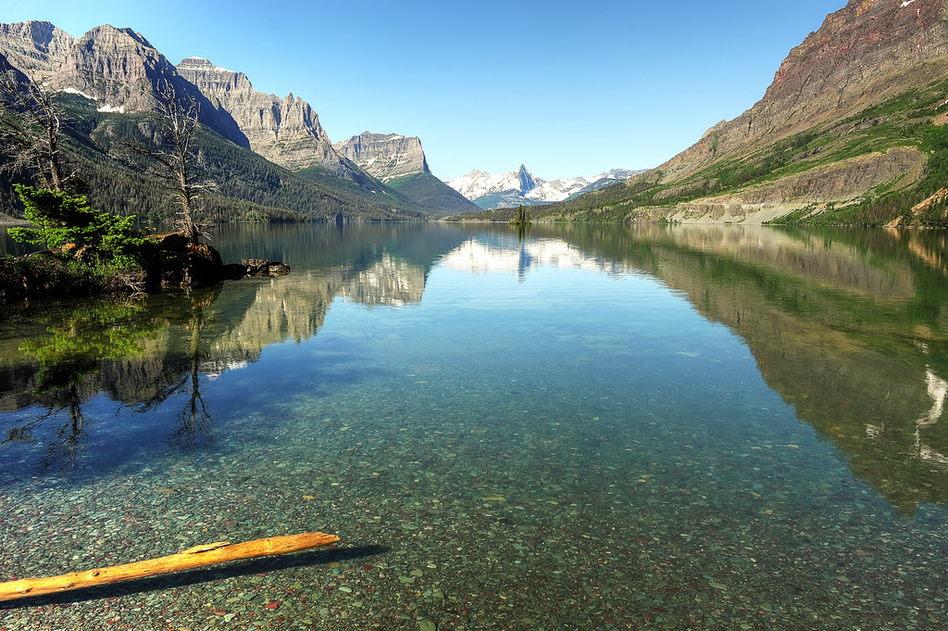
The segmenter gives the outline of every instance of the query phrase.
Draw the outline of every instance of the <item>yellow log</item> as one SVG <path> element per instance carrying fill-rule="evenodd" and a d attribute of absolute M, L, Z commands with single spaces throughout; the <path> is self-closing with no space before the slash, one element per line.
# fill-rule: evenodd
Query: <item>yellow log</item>
<path fill-rule="evenodd" d="M 310 549 L 338 542 L 340 537 L 319 532 L 265 538 L 233 545 L 228 542 L 218 542 L 194 547 L 172 555 L 133 563 L 66 574 L 52 577 L 23 579 L 0 583 L 0 601 L 55 593 L 136 579 L 235 560 L 282 554 Z"/>

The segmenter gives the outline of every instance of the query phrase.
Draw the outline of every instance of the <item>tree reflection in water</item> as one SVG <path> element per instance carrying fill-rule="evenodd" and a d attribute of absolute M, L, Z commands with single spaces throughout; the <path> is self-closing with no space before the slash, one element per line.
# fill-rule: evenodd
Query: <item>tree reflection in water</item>
<path fill-rule="evenodd" d="M 162 325 L 143 315 L 143 305 L 139 302 L 92 301 L 69 307 L 59 307 L 49 310 L 37 320 L 45 324 L 47 335 L 28 337 L 18 348 L 25 356 L 38 362 L 33 398 L 45 411 L 9 430 L 3 444 L 13 441 L 36 444 L 41 442 L 34 434 L 44 425 L 53 430 L 46 439 L 44 456 L 39 461 L 40 468 L 67 471 L 73 468 L 84 447 L 83 384 L 89 375 L 99 373 L 102 361 L 141 353 L 143 339 L 156 334 Z"/>
<path fill-rule="evenodd" d="M 22 357 L 35 362 L 35 373 L 26 385 L 30 390 L 18 394 L 24 402 L 29 418 L 18 418 L 13 427 L 3 429 L 5 436 L 0 445 L 15 442 L 45 447 L 43 456 L 36 460 L 38 469 L 67 473 L 75 469 L 88 439 L 83 408 L 95 395 L 107 390 L 106 378 L 101 376 L 104 365 L 135 362 L 145 365 L 168 340 L 180 337 L 173 329 L 185 332 L 186 342 L 183 346 L 183 361 L 173 361 L 164 356 L 159 358 L 160 374 L 143 370 L 149 382 L 142 392 L 159 388 L 149 396 L 125 402 L 131 408 L 141 412 L 152 412 L 170 400 L 183 396 L 184 402 L 169 436 L 169 443 L 177 449 L 190 450 L 213 441 L 213 420 L 201 393 L 200 366 L 208 354 L 202 346 L 201 332 L 211 318 L 205 314 L 205 308 L 215 301 L 219 289 L 149 302 L 148 298 L 123 302 L 104 300 L 47 309 L 41 317 L 31 316 L 45 325 L 45 334 L 28 336 L 19 346 Z"/>
<path fill-rule="evenodd" d="M 181 395 L 185 396 L 185 404 L 177 415 L 175 428 L 169 437 L 169 443 L 174 447 L 187 451 L 213 443 L 213 420 L 201 393 L 200 367 L 202 360 L 208 358 L 208 353 L 201 347 L 201 332 L 214 316 L 205 314 L 204 309 L 211 304 L 216 296 L 206 296 L 201 299 L 192 301 L 191 311 L 186 320 L 178 323 L 188 332 L 188 344 L 186 354 L 186 363 L 187 369 L 176 382 L 162 388 L 154 395 L 141 403 L 138 412 L 148 412 L 165 403 L 168 399 Z"/>
<path fill-rule="evenodd" d="M 36 446 L 56 443 L 49 457 L 29 454 L 29 461 L 51 466 L 81 454 L 88 433 L 102 429 L 101 410 L 94 414 L 89 400 L 101 392 L 127 410 L 147 411 L 148 436 L 134 435 L 135 414 L 121 417 L 128 450 L 168 441 L 174 450 L 198 449 L 214 441 L 214 403 L 207 382 L 217 371 L 255 361 L 266 346 L 294 339 L 298 344 L 318 331 L 336 296 L 369 306 L 419 304 L 433 266 L 470 271 L 501 270 L 526 283 L 531 272 L 546 266 L 596 269 L 611 275 L 646 274 L 691 303 L 699 315 L 738 334 L 753 355 L 761 378 L 821 437 L 836 446 L 854 474 L 884 495 L 898 512 L 910 516 L 920 504 L 948 502 L 948 422 L 943 420 L 948 374 L 948 233 L 933 231 L 798 230 L 745 226 L 628 226 L 535 224 L 515 236 L 510 227 L 396 226 L 242 228 L 232 241 L 235 252 L 254 249 L 259 238 L 284 258 L 299 261 L 292 275 L 274 282 L 249 281 L 191 296 L 151 297 L 141 304 L 97 306 L 110 316 L 96 317 L 91 307 L 49 318 L 45 335 L 31 331 L 19 352 L 23 332 L 0 320 L 0 440 Z M 12 448 L 0 453 L 15 465 L 20 458 Z M 84 458 L 100 453 L 99 445 L 88 443 Z M 225 404 L 219 403 L 217 425 L 223 424 Z"/>

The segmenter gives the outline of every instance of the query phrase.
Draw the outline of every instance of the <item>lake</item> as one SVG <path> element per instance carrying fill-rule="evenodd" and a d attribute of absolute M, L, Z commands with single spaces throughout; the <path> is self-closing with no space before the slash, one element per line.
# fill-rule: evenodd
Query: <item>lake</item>
<path fill-rule="evenodd" d="M 732 226 L 532 225 L 523 236 L 507 226 L 409 223 L 222 227 L 213 242 L 227 262 L 253 256 L 285 261 L 293 270 L 286 278 L 237 280 L 210 290 L 118 301 L 91 300 L 28 310 L 5 304 L 0 322 L 0 579 L 46 576 L 163 556 L 197 545 L 319 530 L 342 538 L 330 549 L 236 563 L 53 596 L 0 603 L 0 629 L 531 629 L 934 629 L 948 617 L 948 419 L 948 233 L 937 231 L 806 230 Z"/>

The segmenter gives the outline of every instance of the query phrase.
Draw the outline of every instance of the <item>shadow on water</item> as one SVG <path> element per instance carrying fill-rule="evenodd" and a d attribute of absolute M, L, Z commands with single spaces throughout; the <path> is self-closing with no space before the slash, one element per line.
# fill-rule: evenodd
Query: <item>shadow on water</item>
<path fill-rule="evenodd" d="M 263 573 L 370 558 L 386 554 L 389 550 L 387 546 L 368 544 L 307 552 L 236 562 L 119 583 L 42 596 L 26 597 L 0 603 L 0 610 L 73 603 L 138 594 L 241 577 Z"/>

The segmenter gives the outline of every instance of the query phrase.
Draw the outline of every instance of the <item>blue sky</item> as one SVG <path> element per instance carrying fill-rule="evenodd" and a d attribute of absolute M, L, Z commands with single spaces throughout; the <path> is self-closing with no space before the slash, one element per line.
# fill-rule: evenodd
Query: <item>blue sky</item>
<path fill-rule="evenodd" d="M 760 100 L 784 57 L 830 14 L 846 5 L 845 0 L 766 0 L 643 2 L 633 0 L 590 2 L 487 0 L 472 2 L 359 0 L 250 2 L 92 0 L 0 0 L 0 22 L 47 20 L 76 37 L 101 24 L 134 28 L 175 64 L 187 56 L 202 56 L 219 65 L 246 73 L 256 89 L 283 97 L 290 92 L 310 102 L 334 143 L 364 131 L 420 136 L 433 173 L 444 180 L 475 170 L 506 172 L 525 164 L 534 175 L 546 179 L 594 174 L 613 168 L 653 168 L 697 141 L 705 130 L 721 120 L 734 118 Z"/>

